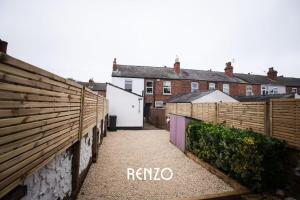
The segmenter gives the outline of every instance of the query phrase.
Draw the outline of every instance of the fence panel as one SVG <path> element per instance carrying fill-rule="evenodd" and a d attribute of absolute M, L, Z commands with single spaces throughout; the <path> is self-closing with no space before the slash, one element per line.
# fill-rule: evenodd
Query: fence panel
<path fill-rule="evenodd" d="M 178 103 L 176 109 L 176 114 L 179 115 L 189 117 L 191 117 L 191 112 L 192 114 L 191 108 L 192 110 L 191 103 Z"/>
<path fill-rule="evenodd" d="M 83 116 L 83 120 L 82 135 L 83 136 L 88 133 L 89 130 L 96 126 L 97 108 L 97 93 L 85 87 L 84 90 Z"/>
<path fill-rule="evenodd" d="M 287 99 L 285 100 L 272 100 L 271 103 L 270 113 L 271 121 L 271 132 L 272 136 L 276 138 L 286 140 L 289 145 L 298 149 L 300 149 L 300 99 Z"/>
<path fill-rule="evenodd" d="M 174 103 L 167 103 L 166 106 L 166 113 L 165 111 L 166 115 L 171 114 L 176 114 L 176 105 L 178 104 Z"/>
<path fill-rule="evenodd" d="M 250 129 L 256 132 L 265 134 L 265 102 L 251 102 L 243 103 L 245 102 L 241 103 L 219 103 L 218 112 L 218 123 L 224 123 L 230 126 L 243 129 Z"/>
<path fill-rule="evenodd" d="M 192 118 L 193 118 L 208 122 L 215 123 L 217 122 L 217 104 L 215 103 L 194 103 L 196 104 L 192 104 Z"/>
<path fill-rule="evenodd" d="M 81 102 L 83 87 L 76 83 L 11 57 L 5 54 L 0 54 L 0 63 L 0 196 L 2 196 L 19 184 L 23 179 L 48 162 L 56 155 L 69 147 L 78 140 L 80 118 Z"/>

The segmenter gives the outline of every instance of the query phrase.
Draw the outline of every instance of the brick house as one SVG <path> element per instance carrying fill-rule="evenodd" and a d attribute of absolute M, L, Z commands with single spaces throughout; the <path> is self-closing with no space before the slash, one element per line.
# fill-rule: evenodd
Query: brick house
<path fill-rule="evenodd" d="M 93 79 L 89 79 L 89 82 L 84 82 L 78 81 L 79 84 L 86 86 L 90 89 L 105 97 L 106 97 L 106 83 L 98 83 L 93 81 Z"/>
<path fill-rule="evenodd" d="M 130 91 L 143 95 L 145 100 L 145 113 L 152 106 L 165 104 L 170 98 L 182 93 L 188 93 L 196 91 L 205 91 L 217 89 L 231 96 L 257 96 L 271 94 L 283 94 L 291 92 L 300 92 L 300 78 L 287 78 L 280 76 L 277 77 L 277 71 L 270 67 L 267 76 L 249 74 L 233 73 L 233 67 L 230 62 L 226 63 L 224 72 L 220 72 L 208 70 L 182 69 L 178 57 L 176 59 L 173 67 L 157 67 L 147 66 L 125 65 L 117 64 L 116 59 L 114 59 L 112 77 L 112 83 Z"/>

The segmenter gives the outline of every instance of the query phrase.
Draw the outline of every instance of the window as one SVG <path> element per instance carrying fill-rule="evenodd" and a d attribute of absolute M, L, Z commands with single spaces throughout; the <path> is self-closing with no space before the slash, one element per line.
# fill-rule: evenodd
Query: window
<path fill-rule="evenodd" d="M 229 94 L 229 84 L 223 84 L 223 92 L 227 94 Z"/>
<path fill-rule="evenodd" d="M 132 80 L 125 80 L 125 90 L 131 92 L 132 92 Z"/>
<path fill-rule="evenodd" d="M 266 86 L 262 86 L 261 89 L 261 94 L 264 95 L 268 95 L 268 92 Z"/>
<path fill-rule="evenodd" d="M 215 83 L 209 83 L 209 90 L 214 90 L 215 88 Z"/>
<path fill-rule="evenodd" d="M 151 80 L 147 80 L 146 83 L 146 94 L 151 95 L 153 94 L 153 81 Z"/>
<path fill-rule="evenodd" d="M 292 93 L 297 93 L 297 88 L 292 88 Z"/>
<path fill-rule="evenodd" d="M 252 90 L 252 85 L 247 85 L 246 88 L 246 96 L 249 96 L 253 95 Z"/>
<path fill-rule="evenodd" d="M 278 89 L 279 88 L 275 87 L 273 89 L 273 94 L 278 94 Z"/>
<path fill-rule="evenodd" d="M 198 90 L 198 82 L 191 82 L 191 92 L 197 92 Z"/>
<path fill-rule="evenodd" d="M 171 82 L 169 81 L 164 81 L 163 84 L 163 94 L 166 95 L 171 95 Z"/>

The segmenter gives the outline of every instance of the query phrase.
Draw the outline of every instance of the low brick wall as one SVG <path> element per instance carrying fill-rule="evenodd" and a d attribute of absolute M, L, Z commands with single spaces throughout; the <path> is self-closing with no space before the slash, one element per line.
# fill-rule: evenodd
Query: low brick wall
<path fill-rule="evenodd" d="M 158 128 L 165 129 L 166 129 L 166 123 L 165 112 L 165 108 L 156 108 L 152 107 L 150 108 L 149 117 L 149 123 L 150 123 L 156 127 Z"/>

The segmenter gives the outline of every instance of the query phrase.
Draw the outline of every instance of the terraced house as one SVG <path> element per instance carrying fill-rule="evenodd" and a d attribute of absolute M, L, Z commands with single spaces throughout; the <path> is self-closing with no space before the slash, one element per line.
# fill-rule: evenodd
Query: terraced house
<path fill-rule="evenodd" d="M 277 71 L 270 67 L 267 75 L 259 75 L 236 73 L 233 72 L 233 67 L 230 62 L 226 63 L 224 72 L 220 72 L 208 70 L 182 69 L 178 57 L 176 59 L 173 67 L 164 67 L 142 66 L 117 64 L 116 58 L 114 59 L 112 77 L 112 83 L 127 90 L 144 96 L 145 101 L 145 114 L 151 106 L 161 107 L 172 97 L 179 94 L 198 91 L 219 90 L 234 97 L 241 96 L 256 96 L 272 94 L 300 93 L 300 78 L 288 78 L 281 76 L 277 76 Z"/>

